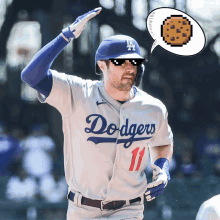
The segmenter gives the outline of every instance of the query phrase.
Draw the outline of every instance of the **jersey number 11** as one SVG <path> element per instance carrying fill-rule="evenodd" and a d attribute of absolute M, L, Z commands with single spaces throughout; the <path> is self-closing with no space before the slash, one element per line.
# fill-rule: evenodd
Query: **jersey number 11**
<path fill-rule="evenodd" d="M 134 169 L 134 167 L 137 155 L 140 148 L 138 147 L 136 148 L 132 151 L 132 157 L 131 164 L 129 170 L 129 171 L 133 171 Z M 137 166 L 135 170 L 136 171 L 138 171 L 140 167 L 142 160 L 143 157 L 145 152 L 145 148 L 144 146 L 143 151 L 142 149 L 139 153 L 139 157 Z"/>

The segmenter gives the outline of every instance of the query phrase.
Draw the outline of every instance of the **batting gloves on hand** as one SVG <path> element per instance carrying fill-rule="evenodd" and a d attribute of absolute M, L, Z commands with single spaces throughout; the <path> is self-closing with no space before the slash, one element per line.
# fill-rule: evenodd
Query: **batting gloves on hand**
<path fill-rule="evenodd" d="M 79 37 L 81 33 L 84 28 L 85 24 L 92 18 L 99 14 L 102 9 L 103 8 L 99 7 L 86 13 L 81 16 L 77 17 L 77 18 L 74 23 L 69 26 L 61 31 L 65 40 L 70 41 L 72 40 L 70 39 L 75 39 Z"/>
<path fill-rule="evenodd" d="M 152 177 L 153 182 L 149 183 L 147 186 L 147 190 L 145 193 L 145 194 L 147 201 L 150 201 L 154 199 L 159 195 L 162 194 L 167 184 L 170 179 L 169 168 L 169 161 L 165 158 L 160 158 L 156 160 L 154 164 L 151 165 L 151 167 L 153 171 L 153 179 Z"/>

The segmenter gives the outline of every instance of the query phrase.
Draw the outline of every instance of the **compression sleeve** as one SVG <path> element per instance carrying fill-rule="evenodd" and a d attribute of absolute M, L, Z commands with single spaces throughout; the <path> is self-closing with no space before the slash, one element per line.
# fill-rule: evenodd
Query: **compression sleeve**
<path fill-rule="evenodd" d="M 40 50 L 38 52 L 30 62 L 24 69 L 21 74 L 21 79 L 30 86 L 35 89 L 39 92 L 47 97 L 49 95 L 52 88 L 52 75 L 49 69 L 52 64 L 54 60 L 69 42 L 68 42 L 63 38 L 61 34 L 60 34 L 53 40 L 46 45 Z"/>

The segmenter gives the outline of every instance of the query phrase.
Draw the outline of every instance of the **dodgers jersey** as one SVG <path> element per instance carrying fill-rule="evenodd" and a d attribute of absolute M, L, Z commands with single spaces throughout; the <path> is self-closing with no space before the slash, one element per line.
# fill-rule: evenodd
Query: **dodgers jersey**
<path fill-rule="evenodd" d="M 38 98 L 41 103 L 45 102 L 56 108 L 60 113 L 62 117 L 62 121 L 64 138 L 64 167 L 66 180 L 70 190 L 74 192 L 79 192 L 84 196 L 92 199 L 108 201 L 133 199 L 144 194 L 147 188 L 147 181 L 144 170 L 148 164 L 149 156 L 149 147 L 172 144 L 173 135 L 167 120 L 167 112 L 166 108 L 162 102 L 136 87 L 133 87 L 136 96 L 122 104 L 115 100 L 106 92 L 102 81 L 85 80 L 79 77 L 60 73 L 54 70 L 51 70 L 53 78 L 53 86 L 49 95 L 46 99 L 42 94 L 38 93 Z"/>

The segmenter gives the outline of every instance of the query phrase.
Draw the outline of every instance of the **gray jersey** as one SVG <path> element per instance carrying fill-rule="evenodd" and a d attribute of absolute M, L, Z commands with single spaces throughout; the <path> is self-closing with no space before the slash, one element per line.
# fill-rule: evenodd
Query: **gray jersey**
<path fill-rule="evenodd" d="M 45 102 L 53 106 L 61 113 L 62 117 L 64 140 L 64 163 L 66 180 L 70 191 L 80 192 L 84 196 L 92 199 L 103 200 L 107 201 L 132 199 L 143 195 L 147 187 L 147 182 L 144 170 L 148 164 L 149 156 L 149 147 L 172 144 L 173 135 L 167 120 L 167 110 L 163 103 L 159 100 L 151 96 L 137 87 L 133 87 L 135 94 L 134 98 L 122 104 L 115 100 L 110 96 L 106 92 L 102 81 L 85 80 L 79 77 L 66 74 L 51 70 L 53 77 L 53 84 L 51 94 L 45 99 L 40 93 L 38 96 L 40 102 Z"/>

